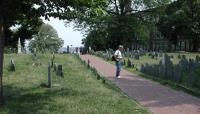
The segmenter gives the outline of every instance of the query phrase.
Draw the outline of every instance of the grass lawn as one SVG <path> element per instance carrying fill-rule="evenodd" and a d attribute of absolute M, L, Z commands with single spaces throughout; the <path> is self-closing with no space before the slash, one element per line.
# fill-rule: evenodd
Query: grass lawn
<path fill-rule="evenodd" d="M 52 70 L 52 76 L 53 84 L 58 84 L 59 86 L 54 87 L 50 89 L 40 86 L 47 83 L 47 70 L 48 62 L 51 58 L 51 55 L 40 55 L 40 61 L 43 65 L 38 67 L 33 66 L 34 61 L 31 59 L 30 55 L 20 55 L 10 54 L 5 56 L 4 63 L 4 78 L 3 76 L 4 93 L 6 100 L 6 104 L 0 107 L 0 114 L 63 114 L 61 113 L 70 114 L 149 114 L 149 112 L 138 104 L 137 102 L 129 98 L 122 93 L 118 88 L 113 85 L 109 84 L 104 84 L 100 81 L 96 80 L 96 78 L 93 73 L 84 66 L 80 62 L 75 56 L 71 55 L 56 55 L 55 59 L 57 64 L 62 64 L 64 71 L 64 78 L 56 76 Z M 16 71 L 12 72 L 8 70 L 8 66 L 11 58 L 14 59 L 16 66 Z"/>

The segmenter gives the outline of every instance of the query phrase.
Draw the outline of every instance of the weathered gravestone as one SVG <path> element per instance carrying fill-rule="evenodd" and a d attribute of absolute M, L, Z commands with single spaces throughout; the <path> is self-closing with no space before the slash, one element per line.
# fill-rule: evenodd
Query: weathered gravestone
<path fill-rule="evenodd" d="M 58 64 L 54 63 L 54 70 L 56 73 L 57 69 L 57 65 Z"/>
<path fill-rule="evenodd" d="M 123 65 L 126 65 L 126 62 L 124 58 L 123 63 Z"/>
<path fill-rule="evenodd" d="M 49 62 L 48 71 L 48 87 L 51 88 L 52 87 L 52 83 L 51 72 L 51 66 Z"/>
<path fill-rule="evenodd" d="M 86 63 L 86 61 L 84 59 L 83 62 L 84 66 Z"/>
<path fill-rule="evenodd" d="M 182 55 L 182 59 L 186 59 L 186 56 L 184 55 Z"/>
<path fill-rule="evenodd" d="M 161 51 L 159 54 L 159 57 L 162 57 L 163 55 L 163 53 Z"/>
<path fill-rule="evenodd" d="M 88 58 L 88 65 L 87 63 L 89 69 L 90 67 L 90 60 Z"/>
<path fill-rule="evenodd" d="M 181 67 L 182 72 L 183 71 L 187 71 L 188 69 L 188 63 L 189 63 L 187 59 L 183 57 L 182 58 L 179 62 L 179 63 Z"/>
<path fill-rule="evenodd" d="M 58 65 L 56 74 L 59 76 L 64 77 L 63 72 L 62 65 Z"/>
<path fill-rule="evenodd" d="M 173 81 L 177 82 L 175 83 L 180 83 L 181 81 L 182 73 L 180 65 L 174 65 L 173 72 Z"/>
<path fill-rule="evenodd" d="M 140 70 L 143 74 L 145 72 L 145 68 L 143 64 L 142 63 Z"/>
<path fill-rule="evenodd" d="M 51 60 L 51 68 L 53 68 L 54 62 L 55 61 Z"/>
<path fill-rule="evenodd" d="M 198 63 L 200 62 L 200 56 L 198 54 L 195 59 L 195 62 Z"/>
<path fill-rule="evenodd" d="M 194 59 L 189 59 L 188 66 L 187 67 L 188 71 L 190 71 L 194 70 L 196 66 L 195 67 L 195 63 Z"/>
<path fill-rule="evenodd" d="M 99 74 L 97 72 L 97 80 L 100 80 L 101 78 Z"/>
<path fill-rule="evenodd" d="M 137 53 L 134 54 L 134 59 L 137 60 L 139 60 L 139 54 Z"/>
<path fill-rule="evenodd" d="M 181 59 L 181 55 L 180 54 L 176 57 L 179 59 Z"/>
<path fill-rule="evenodd" d="M 10 66 L 10 71 L 15 71 L 15 64 L 13 59 L 11 59 Z"/>
<path fill-rule="evenodd" d="M 196 84 L 195 84 L 197 80 L 197 75 L 192 71 L 190 71 L 187 76 L 187 86 L 190 87 L 195 87 Z"/>
<path fill-rule="evenodd" d="M 130 59 L 127 60 L 127 65 L 129 68 L 133 67 L 133 65 Z"/>
<path fill-rule="evenodd" d="M 165 54 L 161 61 L 161 64 L 163 68 L 164 74 L 164 78 L 167 79 L 172 79 L 173 75 L 173 65 L 172 61 L 171 61 L 169 56 L 166 54 Z"/>

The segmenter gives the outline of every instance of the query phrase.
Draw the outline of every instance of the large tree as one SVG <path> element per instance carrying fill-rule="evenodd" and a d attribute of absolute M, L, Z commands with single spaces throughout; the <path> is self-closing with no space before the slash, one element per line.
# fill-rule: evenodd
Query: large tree
<path fill-rule="evenodd" d="M 153 13 L 157 13 L 159 12 L 154 10 L 150 10 L 148 9 L 153 9 L 157 7 L 160 7 L 171 2 L 171 0 L 108 0 L 108 2 L 105 7 L 106 15 L 102 17 L 98 16 L 90 18 L 82 19 L 82 21 L 77 21 L 78 23 L 78 27 L 88 28 L 87 32 L 100 31 L 104 31 L 106 36 L 104 37 L 105 43 L 104 42 L 106 48 L 116 48 L 118 44 L 123 44 L 127 47 L 131 47 L 132 43 L 137 41 L 138 40 L 144 43 L 146 43 L 147 39 L 149 38 L 151 25 L 148 24 L 146 19 L 145 18 L 145 13 L 140 13 L 142 12 Z M 80 22 L 82 22 L 83 26 L 80 26 Z M 84 40 L 87 41 L 92 41 L 90 40 Z M 90 37 L 86 37 L 86 39 L 88 38 Z M 89 35 L 91 34 L 86 33 Z M 95 45 L 95 43 L 92 44 Z"/>
<path fill-rule="evenodd" d="M 64 42 L 61 38 L 58 37 L 58 33 L 57 32 L 51 25 L 47 24 L 43 24 L 40 28 L 40 29 L 37 35 L 34 36 L 32 40 L 31 40 L 29 44 L 29 48 L 31 52 L 35 51 L 44 53 L 45 52 L 57 52 L 59 48 L 61 48 L 63 46 Z M 34 50 L 35 49 L 37 50 Z"/>
<path fill-rule="evenodd" d="M 187 39 L 192 45 L 193 43 L 193 51 L 198 51 L 200 40 L 200 19 L 199 21 L 200 15 L 200 1 L 198 0 L 179 0 L 169 5 L 165 12 L 167 13 L 162 17 L 161 18 L 158 24 L 159 29 L 166 38 L 167 38 L 176 45 L 179 40 L 185 40 Z"/>
<path fill-rule="evenodd" d="M 0 49 L 0 82 L 1 87 L 0 100 L 2 100 L 3 94 L 2 82 L 3 66 L 3 55 L 4 41 L 5 35 L 6 37 L 5 31 L 9 29 L 12 26 L 16 24 L 21 25 L 22 23 L 20 22 L 27 22 L 24 20 L 30 20 L 43 16 L 46 20 L 50 17 L 57 17 L 60 19 L 67 19 L 76 18 L 82 13 L 84 13 L 84 10 L 89 8 L 93 12 L 92 10 L 96 7 L 94 3 L 97 1 L 101 1 L 99 0 L 0 0 Z M 25 26 L 25 29 L 28 29 L 28 27 Z M 99 7 L 96 9 L 100 9 L 100 7 Z"/>

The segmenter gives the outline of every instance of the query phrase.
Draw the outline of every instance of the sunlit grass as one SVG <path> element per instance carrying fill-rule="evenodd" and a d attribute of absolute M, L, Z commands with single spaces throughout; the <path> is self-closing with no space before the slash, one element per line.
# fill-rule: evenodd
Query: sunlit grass
<path fill-rule="evenodd" d="M 6 100 L 6 104 L 0 108 L 0 113 L 3 114 L 63 114 L 61 113 L 70 114 L 148 114 L 148 111 L 140 106 L 137 102 L 131 99 L 126 96 L 118 89 L 113 85 L 107 85 L 97 80 L 93 73 L 84 66 L 80 62 L 75 56 L 71 55 L 56 55 L 55 62 L 63 65 L 64 73 L 64 78 L 56 76 L 52 69 L 52 79 L 53 84 L 59 85 L 49 89 L 40 85 L 47 84 L 47 69 L 48 63 L 52 56 L 50 55 L 40 55 L 39 60 L 42 64 L 42 65 L 38 67 L 34 66 L 34 62 L 29 55 L 18 55 L 12 54 L 10 55 L 5 55 L 4 66 L 4 78 L 3 76 L 4 93 Z M 16 66 L 16 71 L 14 72 L 8 71 L 8 67 L 11 58 L 14 59 Z"/>

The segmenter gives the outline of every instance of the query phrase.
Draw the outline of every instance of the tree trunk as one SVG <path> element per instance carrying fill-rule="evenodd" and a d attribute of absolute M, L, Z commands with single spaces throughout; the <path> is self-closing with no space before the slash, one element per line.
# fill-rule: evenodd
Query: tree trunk
<path fill-rule="evenodd" d="M 0 17 L 0 104 L 3 104 L 4 100 L 3 95 L 3 85 L 2 87 L 3 83 L 2 85 L 3 70 L 3 58 L 4 54 L 3 56 L 4 51 L 3 53 L 4 49 L 4 29 L 3 18 Z"/>
<path fill-rule="evenodd" d="M 200 39 L 197 38 L 193 39 L 193 51 L 196 52 L 198 51 L 199 45 L 199 40 Z"/>

